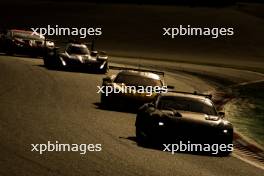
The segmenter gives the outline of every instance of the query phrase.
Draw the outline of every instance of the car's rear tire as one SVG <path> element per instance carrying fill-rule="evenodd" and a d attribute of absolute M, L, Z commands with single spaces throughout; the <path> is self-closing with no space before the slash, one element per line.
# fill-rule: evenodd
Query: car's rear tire
<path fill-rule="evenodd" d="M 10 46 L 11 47 L 7 47 L 6 50 L 6 54 L 10 56 L 13 56 L 14 54 L 14 48 Z"/>
<path fill-rule="evenodd" d="M 30 56 L 32 58 L 38 58 L 39 56 L 39 54 L 35 53 L 31 53 Z"/>

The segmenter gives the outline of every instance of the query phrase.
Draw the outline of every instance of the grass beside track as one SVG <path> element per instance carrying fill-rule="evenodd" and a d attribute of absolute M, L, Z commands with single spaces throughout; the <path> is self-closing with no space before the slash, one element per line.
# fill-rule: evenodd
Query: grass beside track
<path fill-rule="evenodd" d="M 264 82 L 259 82 L 261 83 L 257 83 L 241 86 L 235 89 L 234 90 L 235 94 L 237 98 L 231 101 L 225 106 L 228 118 L 232 122 L 239 132 L 240 132 L 244 135 L 254 140 L 261 145 L 264 146 L 264 106 L 263 107 L 264 101 L 264 93 L 263 95 L 264 87 Z"/>

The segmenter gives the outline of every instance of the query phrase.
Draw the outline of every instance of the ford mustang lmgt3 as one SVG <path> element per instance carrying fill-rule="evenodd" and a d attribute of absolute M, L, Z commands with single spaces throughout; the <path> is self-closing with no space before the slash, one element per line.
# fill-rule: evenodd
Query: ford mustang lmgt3
<path fill-rule="evenodd" d="M 145 103 L 153 101 L 153 99 L 158 93 L 163 92 L 167 92 L 168 88 L 172 89 L 172 86 L 167 86 L 164 81 L 164 72 L 132 68 L 122 67 L 111 67 L 111 69 L 121 70 L 120 72 L 114 75 L 103 78 L 103 82 L 102 85 L 103 91 L 101 94 L 101 104 L 105 106 L 111 107 L 116 106 L 126 109 L 133 109 L 138 108 Z"/>
<path fill-rule="evenodd" d="M 35 33 L 31 31 L 23 30 L 12 29 L 6 31 L 1 35 L 0 40 L 0 47 L 1 51 L 6 53 L 10 55 L 17 54 L 24 54 L 32 56 L 43 56 L 44 53 L 46 49 L 50 49 L 54 48 L 54 42 L 48 40 L 42 35 Z"/>
<path fill-rule="evenodd" d="M 44 65 L 48 68 L 63 68 L 76 69 L 74 68 L 83 69 L 84 71 L 88 71 L 95 70 L 101 73 L 106 73 L 108 70 L 108 57 L 104 52 L 90 51 L 87 46 L 86 44 L 74 43 L 68 43 L 65 50 L 61 52 L 60 53 L 58 48 L 55 48 L 52 52 L 48 52 L 44 58 Z"/>
<path fill-rule="evenodd" d="M 225 120 L 223 112 L 217 112 L 210 98 L 212 96 L 195 93 L 181 92 L 169 92 L 167 93 L 163 93 L 156 97 L 155 101 L 144 105 L 139 109 L 136 120 L 136 136 L 139 145 L 152 144 L 156 144 L 179 141 L 188 141 L 201 144 L 207 143 L 220 144 L 232 144 L 233 136 L 233 126 L 229 121 Z"/>

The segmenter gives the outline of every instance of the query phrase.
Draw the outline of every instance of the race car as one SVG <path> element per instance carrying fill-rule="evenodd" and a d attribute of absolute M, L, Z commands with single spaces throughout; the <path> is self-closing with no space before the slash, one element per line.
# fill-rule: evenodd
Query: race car
<path fill-rule="evenodd" d="M 44 57 L 44 65 L 49 68 L 57 68 L 82 69 L 85 71 L 95 70 L 101 73 L 107 73 L 108 71 L 108 57 L 105 52 L 91 51 L 88 48 L 86 44 L 80 43 L 75 43 L 69 42 L 66 46 L 65 50 L 61 52 L 60 53 L 59 48 L 56 48 L 52 51 L 47 53 Z"/>
<path fill-rule="evenodd" d="M 54 42 L 51 41 L 46 39 L 45 38 L 44 36 L 37 33 L 33 33 L 32 31 L 26 30 L 11 29 L 6 31 L 2 34 L 1 33 L 0 42 L 1 51 L 9 55 L 18 54 L 24 54 L 29 55 L 35 57 L 39 56 L 43 56 L 45 49 L 50 49 L 54 48 Z"/>
<path fill-rule="evenodd" d="M 211 95 L 198 94 L 197 92 L 192 93 L 186 92 L 181 92 L 173 91 L 175 92 L 162 93 L 156 97 L 152 103 L 144 104 L 138 111 L 135 124 L 136 128 L 136 137 L 139 145 L 173 143 L 177 141 L 189 141 L 192 143 L 197 143 L 201 144 L 205 143 L 212 144 L 232 144 L 233 136 L 233 127 L 231 123 L 224 118 L 224 112 L 217 112 L 215 107 L 211 99 Z"/>
<path fill-rule="evenodd" d="M 142 69 L 123 67 L 118 67 L 112 66 L 111 69 L 122 70 L 116 74 L 103 78 L 102 86 L 101 99 L 101 104 L 105 106 L 111 107 L 115 107 L 128 108 L 135 109 L 143 105 L 144 103 L 151 102 L 156 95 L 161 92 L 166 92 L 168 88 L 172 89 L 174 86 L 167 86 L 164 81 L 164 72 Z"/>

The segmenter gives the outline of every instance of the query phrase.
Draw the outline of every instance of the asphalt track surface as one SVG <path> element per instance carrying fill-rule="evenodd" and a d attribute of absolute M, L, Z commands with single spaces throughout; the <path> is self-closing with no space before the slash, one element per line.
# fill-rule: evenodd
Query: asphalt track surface
<path fill-rule="evenodd" d="M 232 175 L 247 176 L 262 175 L 263 171 L 235 157 L 216 157 L 179 153 L 173 155 L 169 153 L 137 146 L 135 139 L 135 114 L 103 110 L 98 107 L 99 97 L 96 86 L 101 84 L 102 75 L 48 70 L 44 68 L 41 60 L 27 58 L 0 56 L 0 175 L 46 175 L 145 175 Z M 228 63 L 238 65 L 263 68 L 263 19 L 239 11 L 237 7 L 219 9 L 180 7 L 128 6 L 73 4 L 29 4 L 24 2 L 19 4 L 1 5 L 2 9 L 0 13 L 2 18 L 1 27 L 43 27 L 57 24 L 64 27 L 103 27 L 104 35 L 96 42 L 97 49 L 102 49 L 117 55 L 157 58 L 166 58 L 172 60 L 211 63 Z M 235 28 L 236 33 L 235 37 L 216 40 L 191 38 L 187 39 L 183 38 L 173 40 L 162 37 L 162 27 L 175 27 L 179 24 L 190 24 L 194 26 L 202 26 L 210 24 L 211 27 L 222 26 Z M 31 144 L 45 143 L 49 140 L 64 143 L 101 143 L 103 148 L 101 152 L 90 152 L 85 155 L 81 155 L 76 152 L 48 152 L 41 155 L 36 152 L 31 152 Z M 238 83 L 263 79 L 263 75 L 243 73 L 232 70 L 225 70 L 199 66 L 195 66 L 196 71 L 216 74 L 220 77 L 228 78 L 233 83 Z M 181 72 L 177 79 L 169 78 L 169 82 L 174 83 L 178 88 L 189 91 L 196 89 L 203 91 L 214 89 L 216 85 L 201 79 L 197 79 Z M 172 65 L 164 62 L 161 64 L 145 63 L 157 68 L 166 69 L 177 72 L 183 68 L 195 68 L 189 64 Z"/>
<path fill-rule="evenodd" d="M 215 176 L 220 175 L 259 176 L 263 174 L 263 170 L 259 169 L 240 160 L 232 156 L 226 157 L 218 157 L 180 153 L 172 154 L 158 150 L 140 147 L 135 143 L 135 114 L 122 112 L 103 110 L 98 107 L 99 97 L 96 86 L 101 84 L 101 79 L 104 75 L 84 73 L 47 70 L 43 65 L 42 60 L 19 57 L 0 56 L 0 108 L 1 106 L 0 115 L 0 175 L 6 176 L 25 175 L 79 175 L 149 175 L 153 176 L 158 175 L 204 175 Z M 41 155 L 36 152 L 31 152 L 31 144 L 43 143 L 47 143 L 48 140 L 63 143 L 75 143 L 79 144 L 102 143 L 102 152 L 89 152 L 82 156 L 77 152 L 47 152 Z"/>

